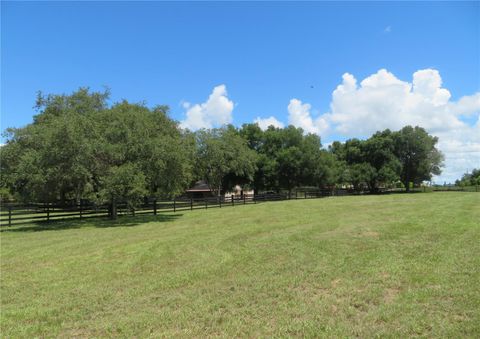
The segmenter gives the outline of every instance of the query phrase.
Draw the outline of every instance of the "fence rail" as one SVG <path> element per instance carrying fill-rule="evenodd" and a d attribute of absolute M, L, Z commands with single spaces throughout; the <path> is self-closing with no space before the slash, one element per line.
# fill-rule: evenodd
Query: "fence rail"
<path fill-rule="evenodd" d="M 293 194 L 266 194 L 252 195 L 211 197 L 198 199 L 180 198 L 172 200 L 152 200 L 148 202 L 132 208 L 124 203 L 117 204 L 117 215 L 140 215 L 151 214 L 156 215 L 163 212 L 172 212 L 202 209 L 230 207 L 241 205 L 260 203 L 270 201 L 276 201 L 292 199 L 311 199 L 332 196 L 341 196 L 362 194 L 363 193 L 345 189 L 335 189 L 333 190 L 324 190 L 296 192 Z M 49 203 L 40 203 L 24 205 L 7 203 L 0 206 L 0 227 L 27 224 L 34 222 L 48 222 L 57 220 L 76 219 L 83 219 L 95 217 L 108 217 L 111 213 L 110 205 L 78 204 L 67 206 Z M 427 192 L 444 190 L 449 191 L 480 191 L 478 187 L 430 187 L 426 189 L 421 188 L 416 190 Z"/>
<path fill-rule="evenodd" d="M 57 220 L 76 219 L 81 219 L 95 217 L 106 217 L 111 215 L 111 205 L 79 204 L 65 206 L 49 203 L 38 203 L 25 205 L 15 204 L 2 204 L 0 211 L 0 226 L 12 226 L 26 224 L 34 222 L 48 222 Z M 284 195 L 270 195 L 266 196 L 260 195 L 242 195 L 244 196 L 216 197 L 211 197 L 199 199 L 190 199 L 182 198 L 171 200 L 153 200 L 139 205 L 132 208 L 123 202 L 116 205 L 118 216 L 127 215 L 132 215 L 155 214 L 166 212 L 172 212 L 201 209 L 219 208 L 256 203 L 264 201 L 279 200 L 285 199 Z"/>

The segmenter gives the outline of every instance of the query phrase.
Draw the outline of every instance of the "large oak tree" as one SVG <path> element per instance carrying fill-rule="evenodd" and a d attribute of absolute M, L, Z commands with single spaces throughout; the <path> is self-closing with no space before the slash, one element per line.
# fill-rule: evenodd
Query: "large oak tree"
<path fill-rule="evenodd" d="M 6 130 L 7 143 L 1 150 L 1 183 L 12 190 L 19 200 L 43 202 L 58 201 L 62 203 L 84 199 L 110 203 L 115 217 L 115 205 L 119 202 L 125 202 L 132 207 L 147 195 L 161 197 L 172 197 L 184 191 L 191 179 L 192 174 L 193 146 L 187 135 L 178 128 L 176 123 L 168 117 L 168 107 L 160 106 L 151 109 L 142 104 L 132 104 L 125 101 L 109 106 L 109 92 L 92 92 L 83 88 L 69 95 L 60 95 L 38 96 L 37 107 L 39 114 L 35 116 L 33 123 L 21 128 Z"/>
<path fill-rule="evenodd" d="M 393 136 L 395 146 L 394 151 L 397 158 L 401 165 L 400 178 L 408 193 L 410 189 L 410 184 L 419 184 L 423 181 L 430 181 L 433 175 L 440 175 L 443 164 L 443 155 L 436 147 L 439 138 L 430 135 L 422 128 L 418 126 L 406 126 L 399 131 L 394 133 Z"/>

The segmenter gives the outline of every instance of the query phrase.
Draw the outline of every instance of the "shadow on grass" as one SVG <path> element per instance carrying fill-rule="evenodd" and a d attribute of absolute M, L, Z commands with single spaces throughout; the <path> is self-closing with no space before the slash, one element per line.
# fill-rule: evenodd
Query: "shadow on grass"
<path fill-rule="evenodd" d="M 49 231 L 71 229 L 78 229 L 88 227 L 102 228 L 119 227 L 131 227 L 150 222 L 168 222 L 176 220 L 184 214 L 175 214 L 142 215 L 132 216 L 119 216 L 117 220 L 112 220 L 107 217 L 93 217 L 81 219 L 75 219 L 55 220 L 48 222 L 44 221 L 34 222 L 22 225 L 16 225 L 9 227 L 3 226 L 0 232 L 30 232 Z"/>

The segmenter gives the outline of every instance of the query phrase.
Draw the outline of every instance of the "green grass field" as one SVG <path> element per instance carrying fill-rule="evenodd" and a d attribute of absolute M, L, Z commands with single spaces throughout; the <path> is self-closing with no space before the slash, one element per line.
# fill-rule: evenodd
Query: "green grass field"
<path fill-rule="evenodd" d="M 6 338 L 29 337 L 156 337 L 268 336 L 451 337 L 480 337 L 480 193 L 436 193 L 346 197 L 276 202 L 226 208 L 180 212 L 154 217 L 121 218 L 115 223 L 103 219 L 34 225 L 1 230 L 1 336 Z"/>

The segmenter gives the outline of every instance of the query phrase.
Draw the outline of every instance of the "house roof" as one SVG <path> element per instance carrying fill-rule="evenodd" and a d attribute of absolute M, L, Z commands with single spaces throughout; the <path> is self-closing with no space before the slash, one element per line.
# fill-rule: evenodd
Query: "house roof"
<path fill-rule="evenodd" d="M 188 192 L 210 192 L 212 191 L 210 187 L 204 180 L 199 180 L 201 181 L 197 181 L 194 186 L 187 190 L 185 191 Z"/>

